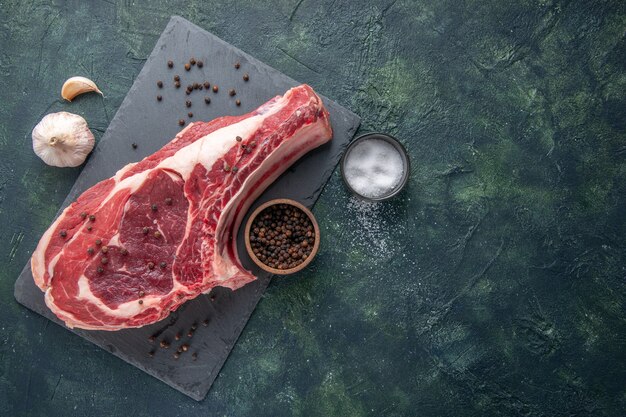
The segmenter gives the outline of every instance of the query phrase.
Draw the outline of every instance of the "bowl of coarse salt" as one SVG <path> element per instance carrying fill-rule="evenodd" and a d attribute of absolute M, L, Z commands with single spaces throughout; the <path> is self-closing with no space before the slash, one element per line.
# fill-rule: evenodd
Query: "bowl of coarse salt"
<path fill-rule="evenodd" d="M 381 201 L 389 199 L 399 194 L 409 179 L 410 164 L 407 152 L 401 143 L 393 137 L 382 133 L 368 133 L 357 138 L 349 145 L 341 161 L 341 170 L 343 179 L 347 187 L 357 196 L 367 201 Z"/>

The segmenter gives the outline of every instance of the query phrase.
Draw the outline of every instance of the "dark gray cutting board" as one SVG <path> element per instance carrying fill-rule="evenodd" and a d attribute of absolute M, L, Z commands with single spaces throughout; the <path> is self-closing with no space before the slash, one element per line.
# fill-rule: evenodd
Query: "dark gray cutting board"
<path fill-rule="evenodd" d="M 180 128 L 176 122 L 181 118 L 188 120 L 185 100 L 191 100 L 194 120 L 210 120 L 219 116 L 241 114 L 252 110 L 274 96 L 281 94 L 299 83 L 180 17 L 172 17 L 119 109 L 63 204 L 63 209 L 86 189 L 103 179 L 110 177 L 121 167 L 153 153 L 174 137 Z M 197 400 L 204 398 L 272 277 L 258 270 L 246 255 L 240 230 L 238 242 L 244 265 L 255 273 L 258 280 L 236 291 L 220 288 L 187 303 L 161 322 L 138 329 L 130 329 L 114 332 L 71 330 L 77 334 Z M 274 183 L 257 201 L 251 209 L 272 198 L 283 197 L 294 199 L 312 207 L 361 121 L 358 116 L 328 99 L 323 100 L 330 113 L 334 136 L 331 142 L 307 154 Z M 34 285 L 29 263 L 21 273 L 15 285 L 15 297 L 19 303 L 59 324 L 64 326 L 45 306 L 42 292 Z M 206 81 L 219 86 L 219 92 L 194 91 L 189 97 L 184 93 L 187 83 Z M 182 66 L 192 56 L 204 62 L 203 69 L 195 67 L 187 73 Z M 158 335 L 157 342 L 165 337 L 171 344 L 170 349 L 162 349 L 149 341 L 149 335 Z M 176 360 L 173 356 L 177 346 L 190 340 L 191 349 Z M 179 73 L 182 83 L 180 90 L 173 87 L 173 77 Z M 191 340 L 186 335 L 194 321 L 199 323 Z M 185 335 L 180 342 L 174 342 L 174 334 L 180 330 Z M 156 80 L 163 80 L 165 87 L 157 91 Z M 236 88 L 236 98 L 228 96 L 229 88 Z M 173 69 L 167 68 L 166 62 L 171 59 L 176 65 Z M 246 83 L 242 79 L 243 73 L 249 73 L 250 81 Z M 147 353 L 156 347 L 156 355 L 150 359 Z M 211 97 L 211 105 L 205 105 L 204 96 Z M 234 70 L 234 62 L 241 62 L 240 70 Z M 160 104 L 155 98 L 158 93 L 164 97 Z M 241 107 L 235 106 L 235 98 L 241 99 Z M 205 327 L 200 323 L 208 317 L 209 325 Z M 139 144 L 135 151 L 131 147 L 132 142 Z M 192 352 L 197 352 L 197 360 L 192 360 Z"/>

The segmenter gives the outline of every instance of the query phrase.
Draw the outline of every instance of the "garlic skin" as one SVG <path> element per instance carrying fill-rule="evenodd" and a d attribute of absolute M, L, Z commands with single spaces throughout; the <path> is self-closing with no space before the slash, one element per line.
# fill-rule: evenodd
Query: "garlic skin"
<path fill-rule="evenodd" d="M 95 143 L 95 139 L 84 118 L 78 115 L 66 112 L 59 112 L 46 115 L 35 127 L 32 132 L 32 141 L 34 152 L 48 165 L 59 167 L 75 167 L 83 163 L 87 156 L 92 150 Z"/>
<path fill-rule="evenodd" d="M 70 78 L 66 80 L 62 87 L 61 94 L 64 99 L 71 102 L 75 97 L 81 94 L 89 92 L 96 92 L 103 96 L 103 93 L 101 92 L 93 81 L 85 77 L 76 76 Z"/>

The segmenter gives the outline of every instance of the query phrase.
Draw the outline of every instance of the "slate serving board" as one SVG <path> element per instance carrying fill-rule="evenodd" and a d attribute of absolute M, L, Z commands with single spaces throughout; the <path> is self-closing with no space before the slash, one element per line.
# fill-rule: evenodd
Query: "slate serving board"
<path fill-rule="evenodd" d="M 173 138 L 180 129 L 177 122 L 181 118 L 188 121 L 187 112 L 191 110 L 194 115 L 193 119 L 206 121 L 224 115 L 236 115 L 248 112 L 299 83 L 180 17 L 175 16 L 171 19 L 119 109 L 64 202 L 61 211 L 82 192 L 99 181 L 111 176 L 121 167 L 153 153 Z M 224 288 L 215 288 L 210 295 L 203 295 L 185 304 L 163 321 L 138 329 L 130 329 L 114 332 L 70 330 L 78 335 L 105 349 L 196 400 L 204 398 L 272 277 L 257 268 L 246 254 L 240 229 L 238 239 L 239 253 L 245 266 L 254 272 L 258 280 L 234 292 Z M 332 141 L 306 155 L 277 180 L 255 203 L 249 212 L 267 200 L 280 197 L 292 198 L 311 208 L 361 122 L 358 116 L 324 97 L 324 103 L 329 111 L 334 134 Z M 57 323 L 64 326 L 45 306 L 42 292 L 34 285 L 29 262 L 15 283 L 15 297 L 19 303 Z M 187 84 L 206 81 L 219 86 L 219 93 L 196 90 L 189 96 L 184 93 Z M 192 55 L 205 64 L 202 68 L 194 67 L 188 72 L 182 67 Z M 178 359 L 174 359 L 175 348 L 188 341 L 192 347 Z M 181 77 L 181 88 L 176 90 L 172 84 L 175 73 Z M 171 343 L 170 349 L 158 348 L 158 342 L 165 339 Z M 186 335 L 194 323 L 199 324 L 191 339 Z M 156 80 L 163 80 L 165 87 L 157 91 Z M 179 331 L 183 333 L 181 341 L 174 341 L 174 335 Z M 237 92 L 236 97 L 230 97 L 227 91 L 233 87 Z M 175 63 L 173 70 L 166 67 L 169 59 Z M 249 83 L 241 80 L 244 73 L 249 73 Z M 191 109 L 184 107 L 187 99 L 193 102 Z M 210 106 L 204 103 L 204 96 L 211 97 Z M 163 96 L 162 102 L 155 101 L 157 93 Z M 234 62 L 241 62 L 240 70 L 234 68 Z M 241 99 L 241 106 L 236 106 L 235 98 Z M 132 142 L 139 144 L 135 151 L 131 147 Z M 151 335 L 157 336 L 153 343 L 148 339 Z M 147 354 L 155 349 L 154 358 Z M 201 324 L 208 318 L 208 327 Z M 197 359 L 191 357 L 195 351 Z"/>

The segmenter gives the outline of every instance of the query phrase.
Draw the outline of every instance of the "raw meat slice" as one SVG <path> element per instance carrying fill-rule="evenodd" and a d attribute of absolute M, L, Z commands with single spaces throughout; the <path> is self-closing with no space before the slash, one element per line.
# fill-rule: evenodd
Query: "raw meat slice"
<path fill-rule="evenodd" d="M 236 251 L 236 233 L 249 206 L 276 178 L 305 153 L 331 139 L 332 133 L 327 112 L 321 100 L 308 85 L 300 85 L 271 100 L 252 112 L 241 116 L 219 118 L 207 123 L 193 123 L 157 152 L 137 163 L 126 165 L 111 178 L 94 185 L 63 211 L 43 236 L 31 259 L 34 281 L 45 293 L 46 304 L 67 326 L 86 329 L 111 330 L 142 326 L 161 320 L 186 301 L 219 285 L 234 290 L 254 280 L 254 276 L 242 267 Z"/>

